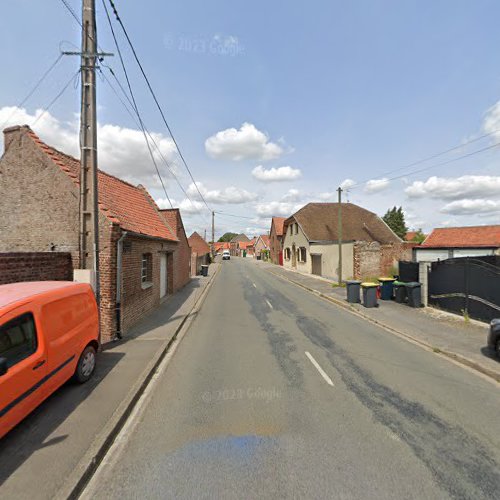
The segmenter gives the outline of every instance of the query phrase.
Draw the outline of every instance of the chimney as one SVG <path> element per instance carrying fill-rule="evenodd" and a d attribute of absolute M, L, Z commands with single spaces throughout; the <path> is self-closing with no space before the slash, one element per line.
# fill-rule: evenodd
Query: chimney
<path fill-rule="evenodd" d="M 31 130 L 28 125 L 16 126 L 8 127 L 3 130 L 4 138 L 4 153 L 8 152 L 7 151 L 14 142 L 15 140 L 19 144 L 22 136 L 25 131 Z"/>

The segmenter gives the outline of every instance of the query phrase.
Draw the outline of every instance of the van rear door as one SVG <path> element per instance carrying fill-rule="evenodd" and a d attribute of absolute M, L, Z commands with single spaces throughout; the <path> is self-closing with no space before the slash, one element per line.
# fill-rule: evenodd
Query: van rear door
<path fill-rule="evenodd" d="M 0 357 L 5 358 L 7 362 L 8 371 L 0 377 L 0 437 L 22 420 L 29 413 L 46 398 L 47 366 L 47 360 L 44 340 L 37 326 L 33 312 L 16 310 L 1 318 L 0 323 Z"/>

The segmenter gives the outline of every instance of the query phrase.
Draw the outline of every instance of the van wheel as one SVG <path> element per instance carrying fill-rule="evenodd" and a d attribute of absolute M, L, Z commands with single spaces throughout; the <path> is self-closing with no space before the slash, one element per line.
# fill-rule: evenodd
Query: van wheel
<path fill-rule="evenodd" d="M 95 369 L 96 361 L 96 349 L 90 345 L 85 348 L 80 357 L 75 373 L 74 378 L 79 383 L 85 383 L 91 378 L 93 373 Z"/>

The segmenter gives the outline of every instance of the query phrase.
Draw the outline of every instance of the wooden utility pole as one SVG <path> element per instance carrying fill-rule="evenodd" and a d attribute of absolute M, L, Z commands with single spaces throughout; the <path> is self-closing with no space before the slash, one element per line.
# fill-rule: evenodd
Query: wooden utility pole
<path fill-rule="evenodd" d="M 342 282 L 342 205 L 341 201 L 342 191 L 343 191 L 341 187 L 337 188 L 338 196 L 338 253 L 338 283 L 341 284 Z"/>
<path fill-rule="evenodd" d="M 215 213 L 216 212 L 212 211 L 212 241 L 211 248 L 212 258 L 216 257 L 215 256 Z"/>
<path fill-rule="evenodd" d="M 80 129 L 81 162 L 80 177 L 80 245 L 79 251 L 80 263 L 80 269 L 92 270 L 95 289 L 95 294 L 98 301 L 100 297 L 99 262 L 98 202 L 97 144 L 96 91 L 96 79 L 97 39 L 95 13 L 95 0 L 83 0 L 82 21 L 81 76 L 81 106 Z"/>

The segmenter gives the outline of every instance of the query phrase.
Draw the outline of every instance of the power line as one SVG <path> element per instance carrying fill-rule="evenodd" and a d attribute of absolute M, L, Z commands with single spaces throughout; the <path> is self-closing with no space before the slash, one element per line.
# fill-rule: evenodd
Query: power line
<path fill-rule="evenodd" d="M 79 69 L 64 86 L 60 91 L 52 100 L 43 110 L 41 114 L 37 117 L 31 125 L 32 128 L 45 114 L 62 96 L 73 81 L 76 83 L 78 77 L 80 73 L 80 69 Z"/>
<path fill-rule="evenodd" d="M 105 2 L 103 0 L 103 4 L 114 41 L 119 57 L 123 72 L 124 72 L 127 84 L 133 104 L 133 108 L 136 112 L 139 122 L 140 127 L 143 133 L 148 149 L 150 155 L 166 197 L 171 207 L 174 208 L 166 189 L 160 172 L 152 151 L 145 129 L 143 121 L 140 115 L 136 101 L 132 89 L 128 75 L 121 52 L 121 50 L 118 44 L 111 21 Z"/>
<path fill-rule="evenodd" d="M 0 127 L 2 130 L 4 127 L 17 112 L 19 107 L 20 109 L 36 91 L 40 87 L 43 82 L 52 71 L 62 58 L 63 54 L 59 54 L 59 55 L 56 59 L 44 73 L 34 86 L 24 98 L 16 107 L 16 108 L 7 118 Z"/>
<path fill-rule="evenodd" d="M 387 179 L 389 181 L 394 180 L 425 171 L 434 168 L 448 164 L 466 158 L 473 156 L 494 148 L 500 146 L 500 141 L 494 144 L 466 154 L 460 156 L 455 158 L 426 167 L 407 173 Z"/>
<path fill-rule="evenodd" d="M 104 73 L 100 70 L 102 76 L 106 82 L 110 87 L 129 115 L 137 126 L 140 127 L 139 121 L 130 108 L 129 105 L 133 107 L 133 104 L 118 78 L 112 68 L 106 65 L 102 65 L 109 70 L 129 104 L 125 102 L 111 82 Z M 163 154 L 159 146 L 154 138 L 145 125 L 144 126 L 146 133 L 152 142 L 163 161 L 171 174 L 176 181 L 179 187 L 195 210 L 197 208 L 193 202 L 180 182 L 173 169 Z M 195 213 L 201 217 L 200 211 Z M 205 223 L 208 221 L 206 219 L 202 218 Z"/>
<path fill-rule="evenodd" d="M 126 110 L 136 125 L 142 130 L 143 134 L 147 135 L 154 145 L 158 153 L 174 178 L 182 191 L 195 210 L 196 206 L 192 201 L 175 174 L 169 163 L 166 159 L 151 133 L 148 130 L 144 123 L 144 121 L 140 115 L 135 99 L 132 100 L 123 87 L 112 68 L 106 65 L 101 60 L 101 65 L 107 68 L 115 80 L 126 99 L 134 111 L 136 116 L 134 115 L 102 70 L 98 68 L 102 76 Z M 112 26 L 110 17 L 104 0 L 103 4 L 114 40 L 122 65 L 132 97 L 133 95 L 121 52 Z M 153 156 L 151 150 L 147 137 L 145 137 L 146 143 L 168 201 L 172 208 L 172 204 L 167 192 Z M 81 28 L 82 24 L 78 16 L 65 0 L 61 0 L 72 16 L 76 21 Z M 197 215 L 201 216 L 200 212 L 196 212 Z M 203 219 L 204 223 L 207 220 Z"/>
<path fill-rule="evenodd" d="M 72 16 L 80 26 L 81 27 L 82 27 L 82 23 L 80 19 L 74 10 L 71 6 L 67 1 L 68 0 L 61 0 L 61 1 Z"/>
<path fill-rule="evenodd" d="M 386 172 L 378 175 L 377 178 L 378 178 L 421 164 L 449 153 L 463 148 L 464 147 L 479 141 L 487 137 L 491 136 L 500 132 L 500 128 L 491 132 L 487 133 L 441 152 L 432 155 L 417 161 L 411 163 Z M 395 177 L 387 180 L 392 180 L 410 175 L 441 165 L 442 164 L 435 165 L 414 171 L 409 172 L 400 176 Z M 354 184 L 348 188 L 351 189 L 361 186 L 372 179 L 367 179 Z M 491 148 L 487 147 L 477 152 L 481 152 Z M 452 160 L 445 162 L 445 164 L 456 160 L 452 159 Z M 458 156 L 457 160 L 463 158 Z"/>
<path fill-rule="evenodd" d="M 154 92 L 147 76 L 140 61 L 126 29 L 119 15 L 113 0 L 109 0 L 111 7 L 116 18 L 122 29 L 136 61 L 147 84 L 149 90 L 159 111 L 165 125 L 176 147 L 178 153 L 197 191 L 201 199 L 209 211 L 212 211 L 202 194 L 181 151 L 179 146 L 165 117 L 164 113 Z"/>
<path fill-rule="evenodd" d="M 236 218 L 247 219 L 252 220 L 256 218 L 254 217 L 243 216 L 239 215 L 226 213 L 227 212 L 214 211 L 215 214 L 223 215 Z"/>

